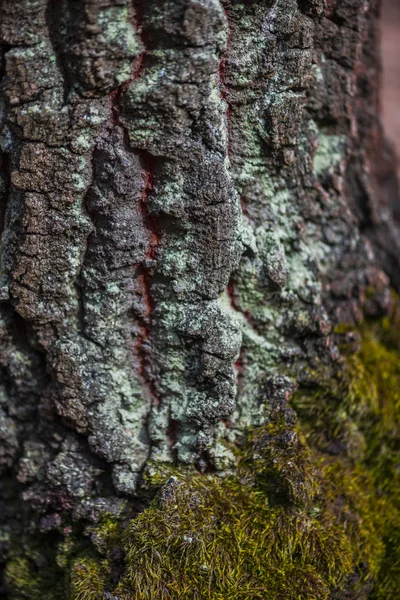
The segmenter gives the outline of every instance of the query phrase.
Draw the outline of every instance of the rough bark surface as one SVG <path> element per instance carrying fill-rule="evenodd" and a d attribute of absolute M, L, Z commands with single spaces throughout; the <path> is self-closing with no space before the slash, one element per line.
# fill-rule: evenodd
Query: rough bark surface
<path fill-rule="evenodd" d="M 24 528 L 67 535 L 66 522 L 96 522 L 103 511 L 117 513 L 125 497 L 138 507 L 137 490 L 146 465 L 184 463 L 202 472 L 232 472 L 236 458 L 225 443 L 240 440 L 247 428 L 264 424 L 270 410 L 298 383 L 308 382 L 310 369 L 334 369 L 340 357 L 332 327 L 387 313 L 393 301 L 389 288 L 400 289 L 400 232 L 397 184 L 392 153 L 384 141 L 379 120 L 379 0 L 0 0 L 1 239 L 0 336 L 0 467 L 2 471 L 2 561 Z M 338 442 L 331 452 L 346 451 Z"/>

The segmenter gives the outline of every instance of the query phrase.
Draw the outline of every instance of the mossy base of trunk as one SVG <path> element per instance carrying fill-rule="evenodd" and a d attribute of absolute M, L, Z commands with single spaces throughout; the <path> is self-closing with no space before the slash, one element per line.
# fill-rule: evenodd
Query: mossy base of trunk
<path fill-rule="evenodd" d="M 71 599 L 75 600 L 192 599 L 230 600 L 259 599 L 283 600 L 340 598 L 342 588 L 353 598 L 400 599 L 400 512 L 400 394 L 399 323 L 397 314 L 389 318 L 365 324 L 357 330 L 344 326 L 337 328 L 336 335 L 344 358 L 334 379 L 325 380 L 322 373 L 307 373 L 303 383 L 290 400 L 293 409 L 285 403 L 274 408 L 266 426 L 248 432 L 248 438 L 241 448 L 234 448 L 238 462 L 237 473 L 228 477 L 164 468 L 149 466 L 143 482 L 143 492 L 154 497 L 147 509 L 123 526 L 115 516 L 105 515 L 98 525 L 86 531 L 91 541 L 78 545 L 73 533 L 60 545 L 57 556 L 38 563 L 34 549 L 31 555 L 16 553 L 5 573 L 11 598 L 36 600 Z"/>

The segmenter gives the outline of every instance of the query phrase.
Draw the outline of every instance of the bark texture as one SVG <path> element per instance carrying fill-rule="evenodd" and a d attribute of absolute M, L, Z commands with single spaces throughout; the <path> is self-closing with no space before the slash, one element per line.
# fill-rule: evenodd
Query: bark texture
<path fill-rule="evenodd" d="M 334 327 L 388 314 L 395 303 L 390 288 L 400 290 L 400 231 L 397 183 L 392 152 L 384 140 L 379 119 L 379 0 L 0 0 L 1 241 L 0 324 L 0 454 L 3 530 L 1 541 L 2 560 L 6 562 L 14 543 L 29 531 L 47 533 L 49 540 L 67 539 L 73 525 L 97 523 L 103 513 L 117 514 L 128 497 L 131 514 L 142 507 L 141 478 L 150 466 L 184 464 L 202 473 L 232 473 L 238 464 L 233 448 L 250 428 L 263 426 L 298 384 L 313 386 L 317 370 L 333 378 L 341 359 Z M 325 450 L 333 455 L 351 455 L 354 439 L 337 436 L 327 442 Z M 10 588 L 11 599 L 23 597 Z"/>

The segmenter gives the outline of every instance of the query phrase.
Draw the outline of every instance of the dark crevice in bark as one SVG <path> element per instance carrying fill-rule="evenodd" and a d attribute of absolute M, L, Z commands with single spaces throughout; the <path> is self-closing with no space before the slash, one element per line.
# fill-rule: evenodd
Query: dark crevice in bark
<path fill-rule="evenodd" d="M 10 308 L 10 314 L 9 329 L 16 347 L 32 351 L 36 353 L 41 359 L 44 365 L 44 359 L 45 355 L 43 350 L 38 342 L 36 333 L 31 325 L 18 313 L 16 308 Z"/>
<path fill-rule="evenodd" d="M 5 56 L 8 50 L 9 50 L 13 47 L 11 45 L 1 44 L 0 47 L 0 80 L 2 80 L 6 73 L 6 65 Z M 3 92 L 1 88 L 2 81 L 0 81 L 0 91 Z"/>
<path fill-rule="evenodd" d="M 10 600 L 10 597 L 6 589 L 5 580 L 5 573 L 6 563 L 2 563 L 1 565 L 0 563 L 0 597 L 5 599 L 3 600 Z"/>
<path fill-rule="evenodd" d="M 142 263 L 138 266 L 137 275 L 146 309 L 145 318 L 137 318 L 141 330 L 141 334 L 136 343 L 136 352 L 139 358 L 139 373 L 149 392 L 152 403 L 147 421 L 147 432 L 149 432 L 149 420 L 153 407 L 161 404 L 161 400 L 157 392 L 155 383 L 151 374 L 151 350 L 152 314 L 155 308 L 155 300 L 152 293 L 152 282 L 161 232 L 156 217 L 148 211 L 148 201 L 153 189 L 154 177 L 156 166 L 156 159 L 151 153 L 140 149 L 132 148 L 129 138 L 129 133 L 121 118 L 123 111 L 123 95 L 129 85 L 141 76 L 149 42 L 144 25 L 144 12 L 145 8 L 142 0 L 133 0 L 132 4 L 134 9 L 134 24 L 143 45 L 143 50 L 137 60 L 131 78 L 122 86 L 118 89 L 113 98 L 113 105 L 114 123 L 119 123 L 123 129 L 125 145 L 132 152 L 138 155 L 143 171 L 143 186 L 139 203 L 139 210 L 149 237 L 147 252 Z"/>
<path fill-rule="evenodd" d="M 169 450 L 171 454 L 173 461 L 177 463 L 178 457 L 176 449 L 176 444 L 178 440 L 180 426 L 179 428 L 179 422 L 171 417 L 171 409 L 169 412 L 168 428 L 166 433 L 169 441 Z"/>
<path fill-rule="evenodd" d="M 1 381 L 5 384 L 9 397 L 14 399 L 16 412 L 21 420 L 31 427 L 33 419 L 38 424 L 40 398 L 50 381 L 49 375 L 46 363 L 46 356 L 38 341 L 34 330 L 12 306 L 5 306 L 1 312 L 1 316 L 5 323 L 9 337 L 10 348 L 4 347 L 6 362 L 2 365 L 3 373 Z M 30 359 L 34 371 L 32 381 L 15 378 L 13 366 L 14 359 L 13 354 L 15 350 L 23 352 L 26 358 Z"/>
<path fill-rule="evenodd" d="M 65 15 L 65 0 L 48 0 L 46 12 L 46 19 L 49 38 L 56 58 L 56 62 L 63 81 L 63 101 L 66 105 L 73 86 L 69 66 L 68 67 L 65 51 L 65 41 L 67 26 Z"/>
<path fill-rule="evenodd" d="M 210 474 L 218 472 L 215 467 L 214 462 L 210 456 L 209 451 L 203 451 L 198 458 L 195 463 L 195 467 L 197 471 L 203 475 L 207 475 Z"/>
<path fill-rule="evenodd" d="M 95 145 L 92 152 L 91 161 L 91 180 L 82 203 L 83 212 L 90 221 L 91 225 L 91 230 L 86 238 L 84 250 L 81 257 L 81 268 L 76 280 L 75 285 L 77 292 L 78 309 L 77 316 L 79 330 L 82 336 L 86 338 L 100 346 L 96 341 L 88 337 L 86 332 L 85 319 L 84 281 L 83 273 L 86 265 L 87 257 L 92 237 L 96 232 L 96 213 L 89 208 L 88 201 L 88 196 L 93 185 L 94 185 L 96 174 L 96 145 Z"/>
<path fill-rule="evenodd" d="M 148 250 L 141 265 L 139 265 L 137 271 L 143 298 L 146 308 L 145 320 L 141 324 L 141 336 L 138 341 L 137 350 L 140 360 L 140 374 L 148 389 L 153 402 L 156 406 L 161 404 L 161 400 L 156 390 L 156 387 L 151 375 L 151 338 L 153 323 L 153 315 L 155 308 L 155 300 L 152 290 L 152 285 L 159 244 L 160 244 L 161 234 L 156 217 L 149 212 L 148 205 L 148 201 L 153 189 L 153 183 L 156 161 L 154 157 L 149 153 L 145 151 L 138 152 L 144 175 L 143 187 L 140 202 L 139 209 L 142 216 L 144 225 L 148 233 L 149 239 L 148 244 Z"/>
<path fill-rule="evenodd" d="M 365 175 L 360 167 L 360 161 L 358 157 L 355 157 L 349 161 L 346 173 L 347 193 L 353 208 L 355 214 L 358 220 L 358 224 L 361 232 L 364 233 L 367 228 L 373 225 L 373 208 L 370 202 L 370 198 L 364 184 Z"/>
<path fill-rule="evenodd" d="M 143 44 L 144 50 L 139 60 L 139 64 L 137 70 L 141 70 L 142 63 L 146 53 L 146 49 L 150 46 L 150 38 L 144 26 L 145 8 L 145 4 L 147 0 L 132 0 L 132 4 L 134 11 L 134 24 L 137 31 Z"/>
<path fill-rule="evenodd" d="M 4 153 L 0 152 L 0 238 L 4 230 L 5 222 L 8 199 L 10 188 L 10 180 L 11 170 L 10 157 L 8 153 Z"/>

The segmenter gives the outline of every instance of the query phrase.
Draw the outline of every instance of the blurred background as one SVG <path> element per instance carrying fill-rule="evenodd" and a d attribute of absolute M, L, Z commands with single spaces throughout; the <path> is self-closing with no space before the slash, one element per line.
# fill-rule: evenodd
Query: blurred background
<path fill-rule="evenodd" d="M 382 39 L 383 79 L 383 86 L 382 105 L 384 125 L 388 136 L 395 142 L 397 153 L 400 157 L 400 0 L 383 0 Z"/>

